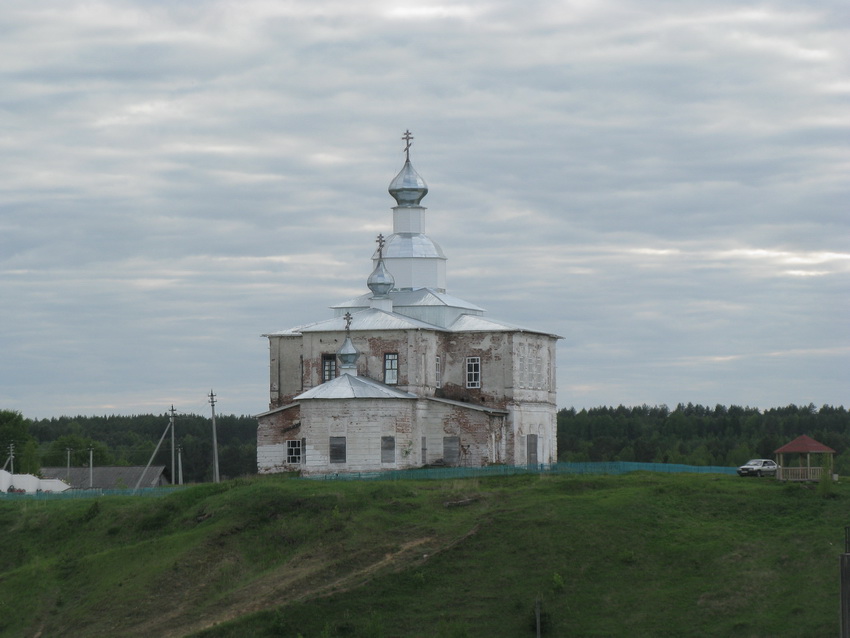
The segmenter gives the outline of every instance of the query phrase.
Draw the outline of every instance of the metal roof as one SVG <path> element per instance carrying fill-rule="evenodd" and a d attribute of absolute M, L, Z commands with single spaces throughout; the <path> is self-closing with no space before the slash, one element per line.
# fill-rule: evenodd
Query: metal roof
<path fill-rule="evenodd" d="M 463 314 L 449 326 L 445 327 L 412 318 L 397 312 L 387 312 L 373 307 L 352 313 L 351 331 L 409 330 L 414 329 L 432 330 L 443 332 L 524 332 L 549 335 L 558 338 L 562 337 L 551 333 L 520 327 L 515 325 L 473 314 Z M 295 335 L 306 333 L 325 332 L 342 332 L 346 329 L 344 317 L 340 316 L 323 321 L 264 335 L 265 337 Z"/>
<path fill-rule="evenodd" d="M 416 395 L 396 389 L 368 378 L 355 376 L 345 373 L 341 375 L 294 397 L 294 401 L 300 401 L 316 399 L 328 399 L 332 400 L 369 398 L 370 399 L 417 399 Z"/>
<path fill-rule="evenodd" d="M 383 250 L 383 257 L 388 260 L 414 258 L 433 258 L 447 260 L 440 246 L 426 235 L 422 233 L 401 232 L 391 235 L 387 240 Z"/>
<path fill-rule="evenodd" d="M 398 308 L 418 306 L 444 306 L 480 312 L 484 312 L 484 309 L 472 303 L 454 296 L 428 288 L 421 288 L 414 290 L 399 291 L 395 290 L 387 295 L 392 299 L 394 308 Z M 346 309 L 360 307 L 369 307 L 372 293 L 366 293 L 353 299 L 331 306 L 332 309 Z"/>
<path fill-rule="evenodd" d="M 558 338 L 563 338 L 557 335 L 538 330 L 528 329 L 504 322 L 479 316 L 465 314 L 460 317 L 449 327 L 449 331 L 454 332 L 526 332 L 536 334 L 543 334 Z"/>
<path fill-rule="evenodd" d="M 46 478 L 52 478 L 64 480 L 77 489 L 97 488 L 104 489 L 133 489 L 144 472 L 144 479 L 140 486 L 146 488 L 169 484 L 165 465 L 146 467 L 142 466 L 96 466 L 90 469 L 86 467 L 41 467 L 41 474 Z"/>
<path fill-rule="evenodd" d="M 373 308 L 369 308 L 364 310 L 352 313 L 351 332 L 363 331 L 424 329 L 433 330 L 443 330 L 437 326 L 413 319 L 397 313 L 392 313 Z M 346 330 L 345 319 L 340 316 L 322 321 L 303 325 L 293 328 L 263 335 L 264 337 L 295 335 L 306 333 L 323 332 L 342 332 Z"/>

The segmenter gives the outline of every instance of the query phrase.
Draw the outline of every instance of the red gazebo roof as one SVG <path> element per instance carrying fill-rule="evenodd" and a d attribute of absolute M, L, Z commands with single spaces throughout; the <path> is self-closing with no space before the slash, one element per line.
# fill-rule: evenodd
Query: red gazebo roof
<path fill-rule="evenodd" d="M 830 453 L 835 454 L 835 450 L 817 441 L 806 435 L 802 435 L 792 441 L 774 451 L 775 454 L 786 453 Z"/>

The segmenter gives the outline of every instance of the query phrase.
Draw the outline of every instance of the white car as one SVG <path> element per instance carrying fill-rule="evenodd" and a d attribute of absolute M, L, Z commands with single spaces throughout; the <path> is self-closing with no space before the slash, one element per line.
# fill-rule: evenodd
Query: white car
<path fill-rule="evenodd" d="M 771 475 L 775 476 L 779 466 L 772 460 L 765 459 L 752 459 L 737 469 L 738 476 L 755 476 L 760 477 L 766 475 Z"/>

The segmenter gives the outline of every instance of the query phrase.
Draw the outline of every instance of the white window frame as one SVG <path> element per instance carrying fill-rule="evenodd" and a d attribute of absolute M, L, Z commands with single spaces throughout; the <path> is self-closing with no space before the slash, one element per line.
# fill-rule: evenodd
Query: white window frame
<path fill-rule="evenodd" d="M 303 449 L 302 440 L 298 439 L 286 440 L 286 464 L 301 464 L 303 461 Z"/>
<path fill-rule="evenodd" d="M 441 388 L 442 373 L 441 364 L 441 355 L 436 355 L 435 366 L 435 388 Z"/>
<path fill-rule="evenodd" d="M 466 388 L 481 388 L 481 366 L 480 357 L 466 357 Z"/>
<path fill-rule="evenodd" d="M 388 385 L 398 385 L 399 360 L 399 353 L 384 353 L 384 383 Z"/>

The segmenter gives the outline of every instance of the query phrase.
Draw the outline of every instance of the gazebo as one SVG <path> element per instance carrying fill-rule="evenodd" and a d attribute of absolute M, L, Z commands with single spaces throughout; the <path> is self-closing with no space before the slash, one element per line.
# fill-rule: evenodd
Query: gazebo
<path fill-rule="evenodd" d="M 813 467 L 811 463 L 813 454 L 820 455 L 835 455 L 836 451 L 806 435 L 802 435 L 774 451 L 779 467 L 777 471 L 777 480 L 796 481 L 820 481 L 824 467 L 820 466 Z M 784 461 L 784 454 L 799 454 L 799 467 L 786 467 Z M 803 467 L 803 455 L 805 456 L 806 463 Z M 827 467 L 833 467 L 832 459 Z M 817 460 L 824 460 L 822 456 Z"/>

